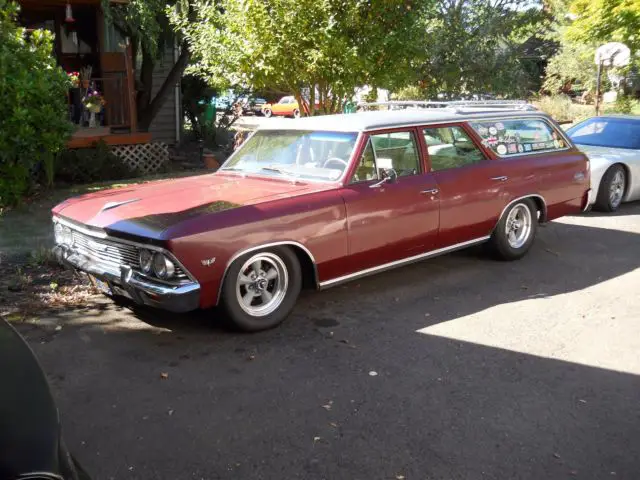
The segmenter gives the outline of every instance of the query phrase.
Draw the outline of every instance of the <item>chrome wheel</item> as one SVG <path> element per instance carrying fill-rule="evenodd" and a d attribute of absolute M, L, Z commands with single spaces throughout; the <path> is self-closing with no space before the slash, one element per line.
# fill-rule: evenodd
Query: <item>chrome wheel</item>
<path fill-rule="evenodd" d="M 247 260 L 240 269 L 236 282 L 236 294 L 239 306 L 248 314 L 255 317 L 262 317 L 270 314 L 280 307 L 286 295 L 289 282 L 287 269 L 282 259 L 273 253 L 264 252 L 255 255 Z"/>
<path fill-rule="evenodd" d="M 618 169 L 615 173 L 609 185 L 609 201 L 612 208 L 615 209 L 619 206 L 622 201 L 626 184 L 625 172 L 621 169 Z"/>
<path fill-rule="evenodd" d="M 532 229 L 532 215 L 530 209 L 524 203 L 518 203 L 512 208 L 507 217 L 505 224 L 505 231 L 508 243 L 511 248 L 518 249 L 525 245 L 530 236 Z"/>

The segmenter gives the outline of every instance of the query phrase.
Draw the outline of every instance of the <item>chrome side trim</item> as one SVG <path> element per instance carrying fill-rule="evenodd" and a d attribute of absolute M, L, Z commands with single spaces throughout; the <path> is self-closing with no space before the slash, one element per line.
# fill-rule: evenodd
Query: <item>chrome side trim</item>
<path fill-rule="evenodd" d="M 52 219 L 53 223 L 59 223 L 86 235 L 89 236 L 110 241 L 114 243 L 121 243 L 162 253 L 166 255 L 175 263 L 179 266 L 191 281 L 198 283 L 197 280 L 171 252 L 161 247 L 153 245 L 136 242 L 116 237 L 110 236 L 105 232 L 92 230 L 70 221 L 64 219 L 58 216 L 53 216 Z"/>
<path fill-rule="evenodd" d="M 540 218 L 543 218 L 546 222 L 547 208 L 547 204 L 545 200 L 541 195 L 537 194 L 531 194 L 519 197 L 511 201 L 505 206 L 501 212 L 497 222 L 492 231 L 496 228 L 498 224 L 509 207 L 518 201 L 534 197 L 540 199 L 543 204 L 543 210 L 541 213 Z"/>
<path fill-rule="evenodd" d="M 273 247 L 291 245 L 302 249 L 312 262 L 314 269 L 314 281 L 315 285 L 319 285 L 319 282 L 317 268 L 317 264 L 315 258 L 308 248 L 296 241 L 282 241 L 278 242 L 275 242 L 253 246 L 235 253 L 226 264 L 224 272 L 221 279 L 216 300 L 217 305 L 221 296 L 223 286 L 229 269 L 235 260 L 248 253 L 258 250 Z"/>
<path fill-rule="evenodd" d="M 424 253 L 374 267 L 319 283 L 319 289 L 322 290 L 340 284 L 359 278 L 409 264 L 464 248 L 487 241 L 491 236 L 480 237 L 480 238 L 464 242 Z"/>

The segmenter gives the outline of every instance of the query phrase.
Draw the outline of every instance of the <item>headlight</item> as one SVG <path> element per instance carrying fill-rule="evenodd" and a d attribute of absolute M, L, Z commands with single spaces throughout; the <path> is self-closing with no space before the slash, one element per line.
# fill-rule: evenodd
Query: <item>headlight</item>
<path fill-rule="evenodd" d="M 169 279 L 174 275 L 175 271 L 175 266 L 164 254 L 160 253 L 155 253 L 153 256 L 153 268 L 154 272 L 159 278 L 164 279 Z"/>
<path fill-rule="evenodd" d="M 54 231 L 55 243 L 58 244 L 71 245 L 73 242 L 72 231 L 67 227 L 59 223 L 55 223 L 54 227 Z"/>
<path fill-rule="evenodd" d="M 148 274 L 152 272 L 153 268 L 153 254 L 150 250 L 142 249 L 139 255 L 139 261 L 140 267 L 143 273 Z"/>
<path fill-rule="evenodd" d="M 54 235 L 55 243 L 58 244 L 62 244 L 64 243 L 63 234 L 63 226 L 59 223 L 55 223 L 54 226 Z"/>

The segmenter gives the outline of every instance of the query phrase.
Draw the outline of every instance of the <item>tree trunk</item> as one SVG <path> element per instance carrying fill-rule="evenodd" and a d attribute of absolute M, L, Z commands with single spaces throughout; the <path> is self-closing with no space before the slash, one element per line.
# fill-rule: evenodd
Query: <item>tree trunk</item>
<path fill-rule="evenodd" d="M 142 90 L 138 92 L 138 95 L 136 101 L 137 115 L 140 123 L 141 113 L 150 105 L 153 86 L 153 73 L 156 61 L 155 57 L 151 55 L 143 46 L 142 51 L 142 62 L 140 74 L 140 82 L 142 86 Z"/>
<path fill-rule="evenodd" d="M 139 129 L 143 131 L 147 131 L 166 100 L 177 84 L 182 76 L 187 66 L 191 56 L 187 44 L 183 42 L 180 55 L 160 88 L 158 92 L 152 100 L 150 99 L 151 95 L 152 77 L 148 84 L 143 80 L 145 87 L 145 93 L 139 97 L 138 108 L 138 121 Z M 149 94 L 149 100 L 145 102 L 145 94 Z M 141 80 L 144 73 L 144 60 L 141 75 Z M 150 71 L 151 78 L 153 73 L 153 67 Z"/>

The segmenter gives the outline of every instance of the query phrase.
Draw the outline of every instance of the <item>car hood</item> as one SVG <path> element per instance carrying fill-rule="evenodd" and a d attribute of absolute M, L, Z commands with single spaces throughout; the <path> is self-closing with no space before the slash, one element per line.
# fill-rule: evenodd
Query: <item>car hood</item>
<path fill-rule="evenodd" d="M 270 201 L 333 188 L 332 184 L 299 182 L 260 177 L 248 177 L 230 173 L 217 173 L 174 180 L 166 180 L 97 192 L 72 198 L 60 204 L 53 209 L 54 215 L 91 227 L 159 240 L 166 240 L 162 234 L 167 229 L 196 216 L 214 213 Z"/>
<path fill-rule="evenodd" d="M 636 159 L 640 158 L 640 151 L 636 150 L 619 148 L 585 145 L 577 144 L 576 147 L 586 154 L 592 163 L 592 166 L 601 164 L 610 164 L 618 162 L 626 162 L 632 159 Z"/>

